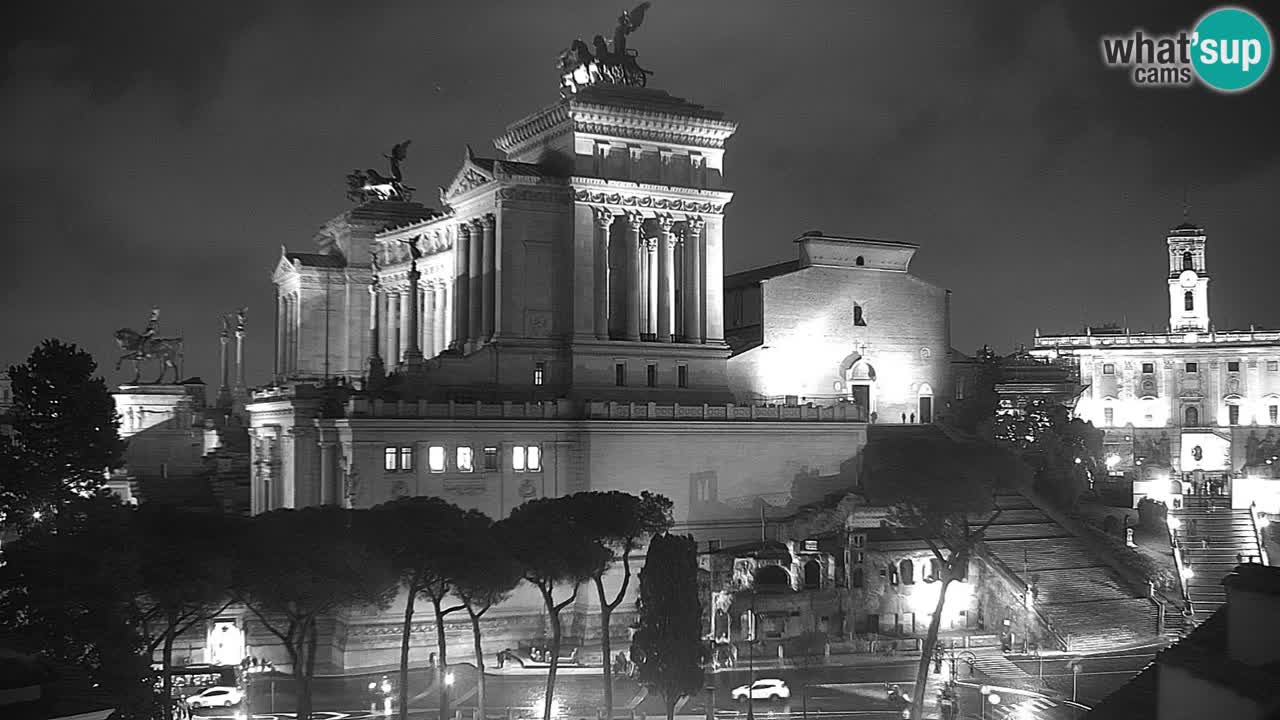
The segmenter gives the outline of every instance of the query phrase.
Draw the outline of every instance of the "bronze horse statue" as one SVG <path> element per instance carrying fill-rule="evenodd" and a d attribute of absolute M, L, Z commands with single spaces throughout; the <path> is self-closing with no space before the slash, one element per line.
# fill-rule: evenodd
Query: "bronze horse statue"
<path fill-rule="evenodd" d="M 139 383 L 141 362 L 150 359 L 158 359 L 161 363 L 161 372 L 153 384 L 162 383 L 168 370 L 172 367 L 175 383 L 180 380 L 180 364 L 182 357 L 183 338 L 164 338 L 146 337 L 134 329 L 124 328 L 117 331 L 114 335 L 116 342 L 125 353 L 117 361 L 114 369 L 118 372 L 124 360 L 132 360 L 135 372 L 131 384 Z"/>

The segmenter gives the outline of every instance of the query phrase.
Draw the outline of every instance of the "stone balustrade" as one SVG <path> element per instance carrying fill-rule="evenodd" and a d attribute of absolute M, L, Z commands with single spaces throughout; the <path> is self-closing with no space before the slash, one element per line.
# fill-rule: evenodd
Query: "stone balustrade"
<path fill-rule="evenodd" d="M 860 408 L 851 404 L 824 406 L 670 404 L 591 401 L 579 403 L 565 399 L 533 402 L 448 402 L 406 401 L 392 402 L 353 396 L 346 402 L 346 417 L 358 418 L 487 419 L 503 420 L 515 419 L 669 420 L 684 421 L 866 422 L 867 418 Z"/>

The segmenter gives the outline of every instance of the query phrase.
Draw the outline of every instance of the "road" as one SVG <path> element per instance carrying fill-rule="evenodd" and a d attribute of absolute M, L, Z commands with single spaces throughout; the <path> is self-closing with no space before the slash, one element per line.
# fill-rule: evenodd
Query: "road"
<path fill-rule="evenodd" d="M 762 720 L 786 720 L 808 716 L 822 720 L 896 720 L 902 716 L 885 695 L 884 683 L 896 683 L 904 693 L 912 694 L 916 661 L 905 659 L 850 666 L 820 666 L 809 669 L 756 669 L 755 679 L 778 678 L 786 682 L 793 697 L 775 702 L 764 700 L 753 702 L 752 712 Z M 546 676 L 538 670 L 487 674 L 487 715 L 518 718 L 541 718 Z M 380 680 L 379 675 L 357 678 L 317 678 L 313 696 L 318 720 L 360 720 L 381 716 L 371 710 L 368 682 Z M 1128 652 L 1084 659 L 1077 694 L 1082 703 L 1092 704 L 1128 680 L 1154 657 L 1150 652 Z M 558 675 L 554 711 L 560 717 L 579 719 L 596 718 L 603 693 L 599 671 L 573 667 Z M 729 691 L 750 681 L 750 671 L 740 668 L 708 675 L 709 692 L 698 693 L 677 707 L 677 715 L 705 717 L 708 701 L 713 703 L 716 720 L 741 720 L 747 715 L 746 703 L 733 701 Z M 250 702 L 255 720 L 291 718 L 294 704 L 293 681 L 284 675 L 260 679 L 251 692 Z M 964 717 L 1002 720 L 1010 715 L 1009 709 L 1028 699 L 1006 693 L 999 706 L 985 705 L 978 688 L 986 679 L 965 677 L 958 691 Z M 626 714 L 633 708 L 648 718 L 662 718 L 666 712 L 660 698 L 648 693 L 634 681 L 624 677 L 615 679 L 615 715 Z M 417 720 L 436 720 L 439 699 L 429 671 L 419 669 L 410 674 L 410 712 Z M 469 719 L 476 706 L 476 676 L 471 666 L 454 665 L 455 683 L 450 688 L 452 706 Z M 1044 660 L 1043 673 L 1046 683 L 1070 697 L 1072 674 L 1067 659 Z M 1063 707 L 1040 707 L 1027 716 L 1036 720 L 1070 720 L 1079 714 Z M 210 718 L 247 717 L 246 708 L 201 711 L 198 715 Z M 1034 660 L 1016 662 L 1029 674 L 1039 675 L 1042 663 Z M 930 707 L 937 693 L 936 679 L 927 690 Z"/>

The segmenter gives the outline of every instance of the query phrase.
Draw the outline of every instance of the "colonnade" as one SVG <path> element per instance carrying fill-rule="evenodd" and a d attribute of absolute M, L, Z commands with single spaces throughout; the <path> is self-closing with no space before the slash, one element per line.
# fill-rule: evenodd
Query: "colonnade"
<path fill-rule="evenodd" d="M 607 208 L 594 208 L 595 225 L 594 304 L 594 332 L 598 340 L 617 339 L 633 341 L 680 342 L 700 343 L 706 340 L 705 274 L 707 265 L 703 218 L 694 215 L 680 221 L 670 215 L 648 218 L 637 212 L 617 213 Z M 656 229 L 656 236 L 646 237 L 646 223 L 651 221 L 650 230 Z M 610 264 L 611 248 L 614 262 Z"/>

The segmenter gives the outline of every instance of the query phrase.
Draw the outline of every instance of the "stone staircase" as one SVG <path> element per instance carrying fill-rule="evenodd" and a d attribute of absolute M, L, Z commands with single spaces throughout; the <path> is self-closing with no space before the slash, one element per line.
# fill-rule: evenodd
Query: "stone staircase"
<path fill-rule="evenodd" d="M 1025 583 L 1035 588 L 1037 609 L 1048 619 L 1057 633 L 1068 640 L 1072 652 L 1090 652 L 1151 638 L 1157 634 L 1159 609 L 1152 601 L 1134 592 L 1093 549 L 1089 544 L 1052 519 L 1021 494 L 1003 494 L 996 499 L 1003 512 L 986 533 L 985 548 Z"/>
<path fill-rule="evenodd" d="M 1229 497 L 1188 495 L 1184 499 L 1183 509 L 1171 512 L 1179 520 L 1174 536 L 1180 547 L 1184 566 L 1190 568 L 1191 574 L 1186 580 L 1188 597 L 1192 604 L 1196 622 L 1203 621 L 1226 602 L 1225 588 L 1221 585 L 1223 578 L 1242 562 L 1260 562 L 1261 553 L 1248 509 L 1231 509 Z"/>

